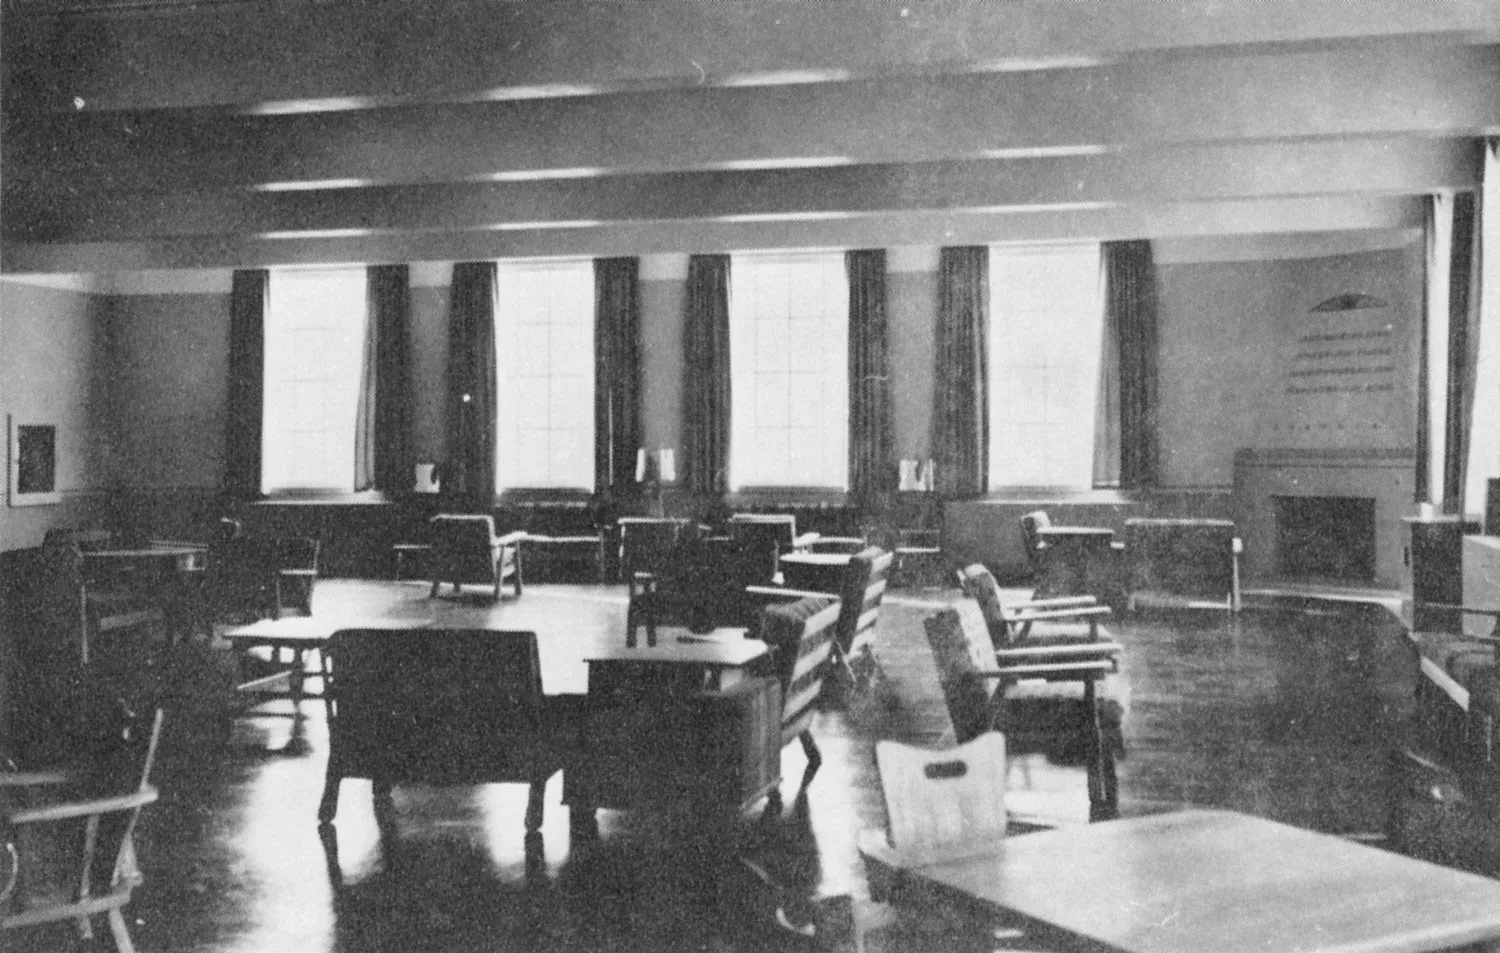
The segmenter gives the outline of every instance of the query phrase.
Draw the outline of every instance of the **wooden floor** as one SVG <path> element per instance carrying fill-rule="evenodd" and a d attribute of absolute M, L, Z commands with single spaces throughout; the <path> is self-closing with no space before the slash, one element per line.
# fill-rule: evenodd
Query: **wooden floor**
<path fill-rule="evenodd" d="M 871 752 L 876 737 L 898 737 L 940 746 L 953 737 L 919 629 L 925 607 L 898 591 L 883 610 L 877 653 L 893 675 L 885 697 L 843 713 L 822 713 L 814 729 L 826 761 L 805 798 L 795 796 L 804 758 L 795 744 L 784 751 L 784 813 L 766 833 L 747 822 L 736 842 L 707 847 L 655 817 L 604 811 L 598 841 L 572 845 L 559 775 L 548 786 L 542 846 L 529 852 L 523 838 L 524 787 L 397 788 L 392 822 L 377 826 L 366 781 L 345 782 L 334 836 L 320 838 L 315 816 L 327 751 L 326 726 L 319 703 L 305 703 L 299 719 L 280 701 L 247 718 L 228 720 L 229 654 L 200 642 L 162 667 L 178 688 L 158 779 L 164 798 L 144 815 L 138 846 L 146 882 L 129 911 L 140 949 L 256 953 L 347 951 L 608 950 L 755 950 L 783 948 L 788 936 L 773 923 L 774 899 L 735 857 L 741 850 L 806 898 L 868 897 L 855 843 L 859 830 L 883 826 L 884 811 Z M 1193 805 L 1231 808 L 1328 832 L 1374 836 L 1384 825 L 1387 728 L 1409 711 L 1412 674 L 1399 623 L 1381 605 L 1289 597 L 1259 600 L 1237 616 L 1214 610 L 1160 611 L 1116 619 L 1110 626 L 1127 648 L 1119 689 L 1127 704 L 1120 792 L 1122 814 L 1142 814 Z M 429 599 L 422 584 L 327 580 L 318 582 L 313 612 L 332 617 L 433 618 L 440 623 L 535 629 L 542 640 L 623 631 L 622 588 L 535 584 L 519 600 Z M 1087 821 L 1083 768 L 1028 754 L 1011 764 L 1008 804 L 1017 815 L 1060 825 Z M 14 949 L 85 949 L 65 932 L 33 931 Z"/>

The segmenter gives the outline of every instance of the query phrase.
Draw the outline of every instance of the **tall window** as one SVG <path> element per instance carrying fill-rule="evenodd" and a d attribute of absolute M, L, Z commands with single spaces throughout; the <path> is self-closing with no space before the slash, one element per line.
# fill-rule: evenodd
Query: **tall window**
<path fill-rule="evenodd" d="M 992 246 L 990 254 L 990 477 L 992 488 L 1026 486 L 1087 489 L 1092 486 L 1095 421 L 1103 327 L 1102 283 L 1099 245 L 1091 243 L 1026 246 Z"/>
<path fill-rule="evenodd" d="M 496 488 L 593 488 L 594 479 L 594 274 L 591 260 L 501 261 L 497 275 L 496 338 L 498 378 Z"/>
<path fill-rule="evenodd" d="M 304 490 L 353 492 L 355 432 L 366 318 L 366 273 L 364 268 L 274 270 L 270 273 L 265 321 L 265 382 L 262 451 L 262 493 Z"/>
<path fill-rule="evenodd" d="M 730 320 L 732 406 L 730 487 L 795 486 L 847 489 L 848 474 L 848 285 L 842 252 L 741 254 L 732 258 Z"/>

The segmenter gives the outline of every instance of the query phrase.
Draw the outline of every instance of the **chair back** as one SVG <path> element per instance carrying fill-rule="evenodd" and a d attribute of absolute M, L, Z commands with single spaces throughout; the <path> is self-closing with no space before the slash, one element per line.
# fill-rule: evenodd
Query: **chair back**
<path fill-rule="evenodd" d="M 149 783 L 163 726 L 163 711 L 155 710 L 147 737 L 128 740 L 133 751 L 142 752 L 141 761 L 133 762 L 129 790 L 91 784 L 81 800 L 49 801 L 39 806 L 0 811 L 0 827 L 21 831 L 29 828 L 52 829 L 52 836 L 42 836 L 36 841 L 66 854 L 49 859 L 25 851 L 16 857 L 19 898 L 0 906 L 0 931 L 70 920 L 86 924 L 90 916 L 107 912 L 117 946 L 131 950 L 127 921 L 120 912 L 142 880 L 135 858 L 132 835 L 141 810 L 158 799 L 158 791 Z"/>
<path fill-rule="evenodd" d="M 839 600 L 820 596 L 809 596 L 792 603 L 765 607 L 761 624 L 761 636 L 775 651 L 776 674 L 782 688 L 782 744 L 786 744 L 806 730 L 815 713 L 814 706 L 822 690 L 832 654 L 836 626 L 840 618 Z"/>
<path fill-rule="evenodd" d="M 838 595 L 843 607 L 836 639 L 845 656 L 852 655 L 856 648 L 873 637 L 893 560 L 893 554 L 872 545 L 851 557 Z"/>
<path fill-rule="evenodd" d="M 959 584 L 964 595 L 976 601 L 980 608 L 994 648 L 1000 648 L 1008 645 L 1013 641 L 1010 627 L 1005 617 L 1000 589 L 993 575 L 983 564 L 973 563 L 958 571 Z"/>
<path fill-rule="evenodd" d="M 924 625 L 955 736 L 959 743 L 970 741 L 990 730 L 994 717 L 994 697 L 1000 679 L 987 676 L 1000 670 L 981 609 L 973 600 L 960 600 L 927 616 Z"/>
<path fill-rule="evenodd" d="M 792 550 L 795 537 L 795 517 L 791 515 L 765 514 L 734 514 L 727 524 L 728 535 L 735 542 L 746 585 L 771 585 L 779 569 L 779 554 Z"/>
<path fill-rule="evenodd" d="M 737 539 L 743 540 L 749 537 L 762 538 L 769 536 L 777 543 L 779 553 L 791 550 L 797 535 L 795 514 L 736 513 L 731 515 L 728 521 L 729 534 Z"/>
<path fill-rule="evenodd" d="M 532 779 L 533 760 L 547 745 L 537 640 L 534 632 L 461 629 L 352 629 L 335 632 L 328 645 L 331 756 L 342 775 L 381 778 L 388 782 L 415 781 L 438 784 Z"/>
<path fill-rule="evenodd" d="M 433 577 L 455 582 L 493 583 L 497 555 L 494 545 L 496 536 L 493 517 L 486 514 L 438 514 L 430 520 L 432 572 Z"/>
<path fill-rule="evenodd" d="M 660 572 L 667 566 L 681 534 L 688 521 L 681 518 L 621 517 L 617 522 L 620 538 L 619 556 L 622 573 L 627 582 L 636 572 Z"/>
<path fill-rule="evenodd" d="M 1006 753 L 1004 736 L 990 730 L 957 747 L 936 751 L 884 739 L 876 743 L 876 758 L 889 821 L 889 843 L 903 861 L 916 864 L 967 858 L 992 851 L 1006 836 L 1007 816 L 1004 800 L 1006 785 Z"/>
<path fill-rule="evenodd" d="M 317 571 L 320 548 L 319 540 L 312 537 L 289 536 L 279 538 L 277 542 L 277 557 L 278 569 L 289 570 Z"/>
<path fill-rule="evenodd" d="M 1046 510 L 1036 510 L 1023 515 L 1020 519 L 1020 524 L 1028 562 L 1033 572 L 1043 572 L 1045 565 L 1041 552 L 1041 538 L 1038 531 L 1052 526 Z"/>

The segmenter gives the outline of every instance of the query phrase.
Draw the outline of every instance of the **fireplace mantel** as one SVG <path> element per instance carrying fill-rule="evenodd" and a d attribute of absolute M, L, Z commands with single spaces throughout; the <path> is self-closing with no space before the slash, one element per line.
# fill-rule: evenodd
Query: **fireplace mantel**
<path fill-rule="evenodd" d="M 1416 458 L 1415 450 L 1383 448 L 1256 448 L 1237 451 L 1234 469 L 1237 522 L 1245 547 L 1244 568 L 1251 581 L 1272 579 L 1277 572 L 1276 533 L 1274 496 L 1355 497 L 1375 500 L 1375 585 L 1399 589 L 1402 577 L 1403 518 L 1413 510 Z"/>

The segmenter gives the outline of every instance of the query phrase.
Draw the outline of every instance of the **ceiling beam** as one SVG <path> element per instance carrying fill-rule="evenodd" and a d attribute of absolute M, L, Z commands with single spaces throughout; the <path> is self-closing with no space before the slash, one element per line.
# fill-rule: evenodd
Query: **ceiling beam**
<path fill-rule="evenodd" d="M 0 270 L 5 273 L 133 271 L 162 268 L 254 267 L 294 264 L 446 261 L 557 255 L 602 256 L 810 247 L 848 248 L 1081 239 L 1097 240 L 1254 234 L 1396 231 L 1421 228 L 1425 203 L 1418 197 L 1341 196 L 1137 205 L 1061 210 L 878 213 L 808 220 L 773 220 L 756 222 L 678 221 L 626 222 L 571 228 L 541 228 L 493 231 L 392 232 L 379 234 L 271 239 L 239 235 L 109 242 L 7 243 Z"/>
<path fill-rule="evenodd" d="M 1358 0 L 1257 0 L 1252 4 L 1211 0 L 1110 0 L 1106 3 L 1051 0 L 788 3 L 775 0 L 738 0 L 734 3 L 498 2 L 463 0 L 416 4 L 408 0 L 106 3 L 87 0 L 11 0 L 5 4 L 5 64 L 12 82 L 25 84 L 37 108 L 72 111 L 76 99 L 92 110 L 325 103 L 356 97 L 372 103 L 427 102 L 525 94 L 563 87 L 594 93 L 667 86 L 771 82 L 810 72 L 854 77 L 934 71 L 999 70 L 1096 62 L 1160 51 L 1288 44 L 1331 44 L 1423 35 L 1458 42 L 1500 36 L 1500 8 L 1486 0 Z"/>
<path fill-rule="evenodd" d="M 239 190 L 160 193 L 66 192 L 7 202 L 6 237 L 26 241 L 92 242 L 217 235 L 284 235 L 301 232 L 362 231 L 475 231 L 543 226 L 578 227 L 582 224 L 705 219 L 721 221 L 932 211 L 1044 211 L 1133 204 L 1347 194 L 1405 194 L 1474 188 L 1480 179 L 1481 149 L 1469 139 L 1371 139 L 1342 141 L 1294 141 L 1127 151 L 1102 155 L 856 166 L 793 170 L 683 173 L 515 183 L 468 183 L 256 193 Z"/>
<path fill-rule="evenodd" d="M 212 189 L 354 181 L 372 185 L 464 181 L 555 174 L 642 173 L 839 162 L 892 163 L 1097 150 L 1163 144 L 1365 135 L 1482 135 L 1500 128 L 1500 47 L 1463 47 L 1435 57 L 1430 50 L 1403 50 L 1376 57 L 1340 52 L 1179 59 L 1087 69 L 734 89 L 667 90 L 617 95 L 268 116 L 178 112 L 41 116 L 11 124 L 5 142 L 5 179 L 42 193 L 102 187 L 130 190 Z"/>

